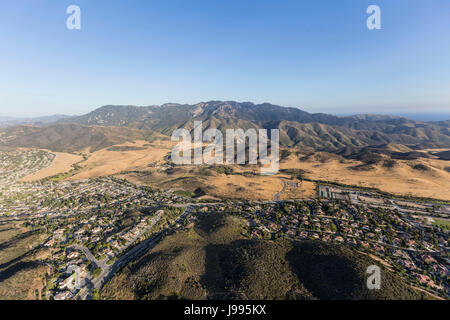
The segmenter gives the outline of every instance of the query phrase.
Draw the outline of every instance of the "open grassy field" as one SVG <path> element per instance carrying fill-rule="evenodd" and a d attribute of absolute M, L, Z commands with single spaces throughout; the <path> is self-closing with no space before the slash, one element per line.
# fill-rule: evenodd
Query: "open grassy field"
<path fill-rule="evenodd" d="M 218 176 L 208 181 L 209 185 L 214 189 L 214 195 L 227 198 L 251 199 L 254 200 L 273 200 L 273 195 L 282 189 L 283 184 L 277 177 L 271 176 L 255 176 L 249 177 L 238 175 L 218 175 Z"/>
<path fill-rule="evenodd" d="M 17 225 L 17 223 L 14 223 L 10 222 L 5 224 L 0 224 L 0 243 L 3 243 L 20 233 L 21 233 L 20 229 Z M 0 258 L 0 264 L 1 262 L 1 256 Z"/>
<path fill-rule="evenodd" d="M 283 179 L 286 181 L 286 186 L 284 192 L 280 195 L 279 200 L 295 199 L 309 199 L 317 197 L 316 185 L 314 182 L 298 180 Z M 294 183 L 298 186 L 293 186 Z"/>
<path fill-rule="evenodd" d="M 160 188 L 167 189 L 177 190 L 191 193 L 199 188 L 203 189 L 209 197 L 213 197 L 234 199 L 273 200 L 274 194 L 281 190 L 283 185 L 280 179 L 276 176 L 262 176 L 258 175 L 252 176 L 246 176 L 238 174 L 225 174 L 216 172 L 215 170 L 203 167 L 185 166 L 174 169 L 167 172 L 162 172 L 155 169 L 147 171 L 144 173 L 133 173 L 117 176 L 138 184 L 147 184 L 156 186 Z"/>
<path fill-rule="evenodd" d="M 291 178 L 281 171 L 291 169 L 303 170 L 303 176 L 310 179 L 336 182 L 345 184 L 376 188 L 394 194 L 450 200 L 450 161 L 440 160 L 434 157 L 411 160 L 387 160 L 388 165 L 381 163 L 369 164 L 356 160 L 346 159 L 338 155 L 322 152 L 306 155 L 294 149 L 281 159 L 279 175 L 263 176 L 251 173 L 260 169 L 251 167 L 231 166 L 233 174 L 229 174 L 222 171 L 205 169 L 205 167 L 186 166 L 178 167 L 168 173 L 158 167 L 169 161 L 165 157 L 170 153 L 172 144 L 169 140 L 157 140 L 150 142 L 139 140 L 113 146 L 90 153 L 86 150 L 89 159 L 80 163 L 80 169 L 62 178 L 73 180 L 116 174 L 128 171 L 141 171 L 147 174 L 130 174 L 120 175 L 133 182 L 143 184 L 150 184 L 157 187 L 192 192 L 197 188 L 202 187 L 208 191 L 208 196 L 221 198 L 267 200 L 272 200 L 275 194 L 283 188 L 280 178 Z M 57 152 L 57 157 L 53 165 L 25 178 L 24 181 L 34 180 L 68 171 L 73 163 L 82 160 L 80 156 Z M 308 198 L 315 197 L 315 184 L 304 181 L 299 188 L 287 187 L 279 199 Z"/>
<path fill-rule="evenodd" d="M 280 163 L 280 169 L 301 169 L 305 171 L 304 177 L 311 179 L 337 182 L 350 185 L 356 185 L 368 187 L 373 187 L 391 193 L 401 195 L 408 195 L 420 197 L 428 197 L 446 200 L 450 200 L 450 173 L 444 169 L 450 165 L 450 161 L 431 159 L 407 160 L 396 160 L 394 167 L 385 167 L 379 164 L 370 165 L 366 165 L 359 161 L 355 160 L 340 159 L 335 155 L 327 154 L 323 153 L 318 159 L 313 157 L 300 160 L 301 156 L 292 153 L 288 158 Z"/>
<path fill-rule="evenodd" d="M 248 174 L 242 176 L 243 171 L 252 172 L 251 168 L 239 167 L 233 167 L 234 174 L 217 174 L 198 169 L 192 166 L 178 167 L 169 175 L 159 171 L 155 170 L 147 175 L 132 175 L 128 176 L 133 182 L 142 183 L 152 183 L 167 188 L 181 189 L 185 188 L 190 191 L 194 188 L 202 187 L 206 188 L 211 196 L 239 199 L 246 199 L 269 200 L 282 189 L 283 185 L 280 178 L 290 178 L 281 170 L 294 169 L 301 169 L 303 177 L 315 180 L 329 181 L 352 185 L 376 188 L 393 194 L 420 197 L 427 197 L 446 200 L 450 199 L 450 173 L 444 169 L 450 165 L 448 161 L 434 159 L 404 160 L 396 160 L 394 166 L 389 167 L 378 164 L 367 165 L 360 161 L 344 159 L 336 155 L 323 153 L 316 157 L 301 160 L 302 156 L 294 153 L 280 162 L 280 174 L 272 176 L 263 176 Z M 315 183 L 304 181 L 298 188 L 287 187 L 279 199 L 310 198 L 316 197 Z M 301 181 L 297 179 L 291 182 Z"/>
<path fill-rule="evenodd" d="M 148 168 L 149 165 L 155 162 L 162 160 L 170 150 L 170 147 L 163 144 L 150 144 L 145 141 L 137 141 L 133 143 L 131 142 L 115 146 L 117 148 L 107 148 L 88 154 L 89 157 L 87 161 L 83 162 L 82 167 L 77 173 L 69 178 L 71 180 L 83 179 L 107 175 L 116 174 L 122 171 L 131 170 L 140 170 Z M 120 147 L 129 147 L 127 148 L 118 148 Z"/>
<path fill-rule="evenodd" d="M 305 158 L 305 155 L 297 152 L 291 152 L 290 156 L 284 157 L 280 163 L 280 170 L 287 169 L 299 169 L 304 170 L 304 177 L 315 180 L 331 181 L 345 184 L 376 188 L 394 194 L 450 200 L 450 172 L 445 169 L 450 167 L 450 161 L 436 159 L 432 157 L 413 160 L 397 160 L 389 162 L 369 165 L 358 160 L 349 160 L 333 154 L 325 153 L 319 153 Z M 164 187 L 185 188 L 203 186 L 208 189 L 211 196 L 233 198 L 266 200 L 273 199 L 273 195 L 282 189 L 282 184 L 278 177 L 288 177 L 281 172 L 276 176 L 264 177 L 256 175 L 228 175 L 224 174 L 205 176 L 203 170 L 187 169 L 183 167 L 180 171 L 169 176 L 159 172 L 153 172 L 151 178 L 142 179 L 136 176 L 130 177 L 137 182 L 161 183 Z M 304 181 L 300 188 L 287 188 L 279 199 L 302 198 L 312 197 L 316 196 L 314 183 Z M 249 173 L 255 169 L 234 166 L 233 170 L 237 173 L 245 171 Z"/>
<path fill-rule="evenodd" d="M 41 290 L 43 289 L 43 280 L 45 275 L 49 268 L 40 261 L 46 254 L 43 250 L 35 252 L 31 250 L 45 239 L 45 235 L 32 232 L 25 230 L 15 223 L 6 224 L 0 225 L 0 299 L 36 299 L 40 297 Z"/>
<path fill-rule="evenodd" d="M 21 181 L 26 182 L 34 181 L 66 172 L 72 169 L 72 165 L 84 159 L 79 155 L 72 154 L 60 152 L 51 152 L 57 155 L 51 166 L 40 170 L 33 174 L 27 176 L 21 179 Z"/>

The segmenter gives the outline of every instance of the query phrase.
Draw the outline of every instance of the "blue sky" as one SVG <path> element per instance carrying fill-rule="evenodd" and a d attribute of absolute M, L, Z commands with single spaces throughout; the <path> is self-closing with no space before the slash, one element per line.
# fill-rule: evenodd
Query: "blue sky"
<path fill-rule="evenodd" d="M 61 113 L 68 114 L 83 114 L 105 104 L 153 105 L 169 102 L 190 103 L 212 100 L 226 100 L 266 102 L 287 106 L 295 106 L 310 112 L 349 113 L 450 113 L 450 0 L 344 0 L 266 1 L 164 0 L 158 1 L 66 0 L 1 0 L 0 8 L 0 115 L 33 116 Z M 372 3 L 381 7 L 382 30 L 368 30 L 366 26 L 366 9 Z M 66 29 L 66 9 L 71 3 L 81 7 L 81 30 Z"/>

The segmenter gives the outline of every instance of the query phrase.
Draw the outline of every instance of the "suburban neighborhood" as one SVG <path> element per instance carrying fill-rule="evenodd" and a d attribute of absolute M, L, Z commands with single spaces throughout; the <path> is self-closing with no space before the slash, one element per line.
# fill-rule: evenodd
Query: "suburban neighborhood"
<path fill-rule="evenodd" d="M 0 222 L 19 221 L 26 230 L 44 235 L 46 239 L 34 250 L 45 248 L 51 253 L 42 261 L 50 268 L 44 279 L 45 285 L 40 298 L 57 300 L 78 299 L 93 299 L 104 284 L 115 272 L 138 257 L 165 236 L 183 229 L 189 229 L 201 216 L 216 212 L 239 216 L 245 219 L 248 238 L 276 240 L 284 237 L 298 241 L 307 240 L 342 243 L 374 258 L 390 270 L 398 273 L 412 286 L 441 298 L 448 298 L 450 293 L 449 278 L 449 229 L 450 205 L 414 200 L 397 199 L 366 190 L 357 190 L 328 185 L 318 185 L 317 198 L 304 200 L 242 201 L 214 201 L 193 199 L 180 196 L 170 190 L 154 190 L 147 186 L 139 186 L 113 176 L 73 181 L 44 181 L 29 183 L 19 182 L 20 177 L 40 169 L 43 164 L 52 162 L 52 155 L 39 151 L 25 151 L 21 153 L 2 153 L 2 201 L 0 205 Z M 22 161 L 17 170 L 11 170 L 18 161 Z M 293 189 L 298 185 L 291 182 Z"/>

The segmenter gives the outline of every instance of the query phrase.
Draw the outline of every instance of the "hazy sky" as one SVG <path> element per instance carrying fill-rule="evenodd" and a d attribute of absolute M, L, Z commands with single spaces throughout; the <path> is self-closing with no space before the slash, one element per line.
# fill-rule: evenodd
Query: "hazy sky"
<path fill-rule="evenodd" d="M 190 103 L 211 100 L 227 100 L 263 102 L 299 107 L 310 112 L 353 113 L 450 113 L 450 0 L 331 0 L 259 1 L 181 0 L 142 1 L 60 0 L 0 0 L 0 115 L 31 116 L 54 114 L 83 114 L 105 104 L 153 105 L 169 102 Z M 381 7 L 382 30 L 368 30 L 366 26 L 366 9 L 372 3 Z M 81 30 L 67 30 L 66 25 L 66 7 L 76 3 L 81 9 Z"/>

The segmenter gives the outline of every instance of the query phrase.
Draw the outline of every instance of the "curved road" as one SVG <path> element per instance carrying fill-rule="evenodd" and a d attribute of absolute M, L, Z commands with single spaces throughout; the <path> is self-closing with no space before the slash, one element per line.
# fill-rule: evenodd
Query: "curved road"
<path fill-rule="evenodd" d="M 81 289 L 76 298 L 84 300 L 92 298 L 92 289 L 100 289 L 114 274 L 114 273 L 124 265 L 134 260 L 152 248 L 161 239 L 162 239 L 169 230 L 168 227 L 155 235 L 143 241 L 130 249 L 117 259 L 113 264 L 109 265 L 106 263 L 109 259 L 97 260 L 87 247 L 74 245 L 70 247 L 85 252 L 87 259 L 103 270 L 97 277 L 89 279 L 90 283 Z M 151 224 L 140 234 L 131 241 L 129 246 L 121 250 L 122 251 L 127 249 L 143 234 L 156 224 L 159 220 L 161 216 L 156 216 L 151 222 Z M 174 224 L 182 222 L 192 210 L 194 206 L 188 205 L 185 210 L 174 223 Z"/>
<path fill-rule="evenodd" d="M 286 181 L 280 178 L 280 179 L 283 183 L 283 185 L 282 189 L 278 192 L 274 194 L 274 199 L 272 200 L 276 201 L 280 201 L 279 197 L 280 197 L 285 190 L 287 186 L 287 185 Z"/>

